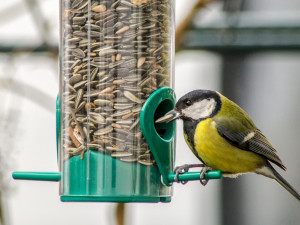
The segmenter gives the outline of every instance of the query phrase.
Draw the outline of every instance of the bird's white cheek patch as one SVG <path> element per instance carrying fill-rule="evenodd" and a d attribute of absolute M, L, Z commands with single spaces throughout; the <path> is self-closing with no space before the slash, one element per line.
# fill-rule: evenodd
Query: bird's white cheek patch
<path fill-rule="evenodd" d="M 182 110 L 182 112 L 185 116 L 193 119 L 196 120 L 203 118 L 209 117 L 212 113 L 215 108 L 216 104 L 216 101 L 213 99 L 204 99 L 204 100 L 197 102 L 194 103 L 194 104 L 187 108 Z"/>

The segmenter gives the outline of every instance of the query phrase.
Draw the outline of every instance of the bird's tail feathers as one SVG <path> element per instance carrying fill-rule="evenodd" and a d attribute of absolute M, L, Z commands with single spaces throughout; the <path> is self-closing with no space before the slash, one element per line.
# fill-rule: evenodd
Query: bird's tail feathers
<path fill-rule="evenodd" d="M 300 196 L 298 192 L 280 175 L 270 164 L 267 166 L 263 167 L 256 171 L 259 174 L 266 176 L 275 180 L 290 193 L 296 198 L 300 201 Z"/>

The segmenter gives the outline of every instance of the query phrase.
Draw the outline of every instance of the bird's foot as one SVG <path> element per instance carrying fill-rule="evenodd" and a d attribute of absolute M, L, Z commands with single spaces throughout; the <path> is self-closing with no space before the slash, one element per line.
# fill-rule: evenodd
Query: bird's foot
<path fill-rule="evenodd" d="M 176 167 L 174 171 L 175 174 L 174 181 L 179 182 L 183 183 L 181 184 L 185 184 L 189 181 L 179 181 L 178 178 L 179 175 L 189 171 L 190 168 L 199 167 L 204 167 L 205 169 L 205 165 L 201 164 L 184 164 L 184 165 Z"/>
<path fill-rule="evenodd" d="M 200 183 L 204 186 L 208 183 L 209 179 L 205 179 L 205 174 L 206 176 L 207 172 L 213 170 L 209 167 L 205 167 L 207 166 L 203 167 L 203 168 L 200 173 Z"/>

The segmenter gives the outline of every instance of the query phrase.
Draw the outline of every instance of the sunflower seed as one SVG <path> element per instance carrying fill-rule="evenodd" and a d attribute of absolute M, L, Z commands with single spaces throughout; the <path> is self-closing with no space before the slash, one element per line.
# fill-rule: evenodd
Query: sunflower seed
<path fill-rule="evenodd" d="M 76 83 L 77 83 L 82 80 L 82 75 L 78 74 L 73 76 L 69 79 L 69 84 L 72 85 Z"/>
<path fill-rule="evenodd" d="M 124 152 L 122 151 L 120 152 L 114 152 L 110 155 L 113 157 L 125 157 L 132 156 L 132 153 L 128 152 Z"/>
<path fill-rule="evenodd" d="M 136 162 L 137 161 L 137 157 L 133 155 L 131 156 L 121 157 L 120 160 L 126 162 Z"/>
<path fill-rule="evenodd" d="M 98 12 L 99 13 L 107 11 L 106 10 L 106 6 L 104 5 L 99 5 L 92 7 L 91 11 L 92 10 L 94 12 Z"/>
<path fill-rule="evenodd" d="M 143 101 L 135 96 L 135 95 L 128 91 L 124 91 L 124 96 L 130 100 L 137 103 L 142 103 Z"/>
<path fill-rule="evenodd" d="M 107 126 L 107 127 L 100 129 L 94 132 L 94 135 L 98 136 L 99 135 L 104 135 L 109 133 L 113 131 L 113 127 L 111 126 Z"/>
<path fill-rule="evenodd" d="M 83 91 L 84 93 L 83 89 L 79 89 L 76 96 L 75 103 L 75 108 L 76 110 L 81 103 L 81 102 L 83 95 Z"/>

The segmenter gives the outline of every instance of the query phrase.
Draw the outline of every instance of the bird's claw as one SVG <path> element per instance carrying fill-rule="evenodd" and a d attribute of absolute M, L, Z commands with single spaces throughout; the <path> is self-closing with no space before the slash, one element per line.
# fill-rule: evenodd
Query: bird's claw
<path fill-rule="evenodd" d="M 184 164 L 184 165 L 176 167 L 174 171 L 175 175 L 174 180 L 175 182 L 179 182 L 183 184 L 185 184 L 189 181 L 179 181 L 178 176 L 181 174 L 188 172 L 190 168 L 195 167 L 203 167 L 201 171 L 200 172 L 200 183 L 204 186 L 208 183 L 209 179 L 205 179 L 205 174 L 206 176 L 207 172 L 212 170 L 211 168 L 206 166 L 202 164 Z"/>
<path fill-rule="evenodd" d="M 203 167 L 203 168 L 200 173 L 200 183 L 204 186 L 208 183 L 209 179 L 205 179 L 205 174 L 206 176 L 207 172 L 211 170 L 209 167 Z"/>
<path fill-rule="evenodd" d="M 182 182 L 180 183 L 185 184 L 189 181 L 179 181 L 178 178 L 179 175 L 189 171 L 189 168 L 192 166 L 188 164 L 184 164 L 184 165 L 176 167 L 174 171 L 175 173 L 174 181 L 177 182 Z"/>
<path fill-rule="evenodd" d="M 202 164 L 184 164 L 184 165 L 176 167 L 174 171 L 175 175 L 174 180 L 175 182 L 179 182 L 183 184 L 185 184 L 189 181 L 179 181 L 178 178 L 179 175 L 184 173 L 188 172 L 190 168 L 197 167 L 206 167 Z"/>

